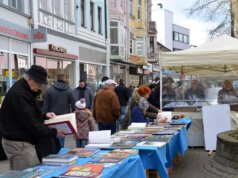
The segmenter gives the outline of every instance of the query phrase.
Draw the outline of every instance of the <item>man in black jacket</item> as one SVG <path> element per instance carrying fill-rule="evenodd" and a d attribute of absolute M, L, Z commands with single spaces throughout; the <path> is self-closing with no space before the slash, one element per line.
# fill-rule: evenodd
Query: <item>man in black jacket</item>
<path fill-rule="evenodd" d="M 129 99 L 131 95 L 130 93 L 130 89 L 125 86 L 124 84 L 124 80 L 122 79 L 120 79 L 119 84 L 115 89 L 115 91 L 119 99 L 120 105 L 120 124 L 121 126 L 124 120 L 126 109 L 127 104 Z"/>
<path fill-rule="evenodd" d="M 73 93 L 73 91 L 67 83 L 67 79 L 65 74 L 61 73 L 58 73 L 57 76 L 57 82 L 55 83 L 46 91 L 45 98 L 42 109 L 44 115 L 49 112 L 53 112 L 57 115 L 68 114 L 66 113 L 74 112 L 75 110 L 75 99 Z M 64 138 L 61 138 L 59 139 L 61 147 L 64 147 Z"/>
<path fill-rule="evenodd" d="M 49 150 L 48 144 L 42 144 L 41 140 L 48 141 L 57 137 L 65 137 L 65 132 L 61 130 L 51 129 L 44 126 L 44 119 L 42 114 L 36 102 L 36 98 L 40 93 L 42 85 L 47 83 L 47 73 L 45 69 L 40 66 L 34 65 L 24 74 L 23 78 L 16 82 L 10 89 L 6 95 L 0 110 L 0 130 L 3 136 L 3 140 L 2 141 L 4 150 L 9 160 L 10 168 L 12 170 L 21 170 L 39 163 L 39 159 L 40 159 L 44 156 L 46 156 L 44 150 L 47 150 L 48 154 L 55 153 L 53 150 Z M 55 117 L 54 113 L 46 113 L 46 117 L 51 118 Z M 57 145 L 52 145 L 55 147 Z"/>

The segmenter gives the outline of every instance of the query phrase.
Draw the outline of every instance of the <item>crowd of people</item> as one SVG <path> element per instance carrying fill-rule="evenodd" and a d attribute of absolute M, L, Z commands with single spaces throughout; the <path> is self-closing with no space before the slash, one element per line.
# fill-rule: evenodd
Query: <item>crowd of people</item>
<path fill-rule="evenodd" d="M 147 122 L 151 121 L 160 122 L 166 122 L 166 119 L 160 117 L 160 83 L 158 78 L 148 86 L 141 85 L 136 88 L 133 82 L 130 87 L 126 87 L 122 78 L 119 82 L 119 85 L 113 80 L 105 76 L 102 79 L 102 84 L 95 94 L 90 87 L 88 87 L 86 81 L 81 79 L 78 87 L 73 90 L 68 84 L 66 75 L 62 73 L 57 73 L 57 80 L 46 92 L 44 102 L 41 109 L 36 101 L 41 91 L 43 84 L 47 84 L 47 71 L 42 67 L 34 64 L 23 76 L 22 78 L 13 85 L 6 95 L 0 110 L 0 132 L 3 136 L 2 143 L 5 152 L 9 160 L 11 170 L 21 170 L 41 162 L 42 158 L 47 155 L 57 153 L 62 146 L 63 148 L 66 134 L 64 130 L 49 128 L 44 126 L 44 120 L 53 118 L 58 115 L 75 112 L 76 116 L 78 133 L 74 135 L 76 147 L 84 147 L 88 142 L 88 135 L 89 131 L 100 130 L 111 130 L 111 135 L 120 129 L 127 129 L 131 122 Z M 178 93 L 183 94 L 179 97 L 189 100 L 194 100 L 194 98 L 205 99 L 204 87 L 196 80 L 193 80 L 190 88 L 185 91 L 181 83 L 176 92 L 173 86 L 174 82 L 172 78 L 168 77 L 163 79 L 163 88 L 162 93 L 163 101 L 163 105 L 172 100 L 175 100 Z M 219 93 L 218 101 L 222 103 L 226 102 L 227 96 L 231 96 L 237 99 L 237 95 L 232 86 L 232 81 L 226 80 L 223 88 Z"/>

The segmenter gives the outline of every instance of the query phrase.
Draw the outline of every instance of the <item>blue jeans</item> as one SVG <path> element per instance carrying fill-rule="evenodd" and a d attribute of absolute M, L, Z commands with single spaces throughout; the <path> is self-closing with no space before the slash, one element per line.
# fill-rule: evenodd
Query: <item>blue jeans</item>
<path fill-rule="evenodd" d="M 111 130 L 111 134 L 114 134 L 116 131 L 116 123 L 98 123 L 98 126 L 99 130 Z"/>
<path fill-rule="evenodd" d="M 121 127 L 124 121 L 126 110 L 126 106 L 121 106 L 120 111 L 120 125 Z"/>
<path fill-rule="evenodd" d="M 58 138 L 60 143 L 61 148 L 65 148 L 64 147 L 65 138 Z"/>
<path fill-rule="evenodd" d="M 88 144 L 88 140 L 86 139 L 76 139 L 76 144 L 77 148 L 83 148 Z"/>

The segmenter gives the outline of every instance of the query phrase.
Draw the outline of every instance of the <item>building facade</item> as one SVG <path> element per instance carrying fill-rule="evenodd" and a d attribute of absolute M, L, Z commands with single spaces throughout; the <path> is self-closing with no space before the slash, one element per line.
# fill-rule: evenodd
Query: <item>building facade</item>
<path fill-rule="evenodd" d="M 130 0 L 129 3 L 129 12 L 130 18 L 129 22 L 130 40 L 130 62 L 138 66 L 131 66 L 129 69 L 129 73 L 130 81 L 136 84 L 136 85 L 144 83 L 143 82 L 143 77 L 144 73 L 143 69 L 143 65 L 147 65 L 148 53 L 148 24 L 149 20 L 148 7 L 149 1 L 145 0 Z"/>
<path fill-rule="evenodd" d="M 157 38 L 158 42 L 162 44 L 166 47 L 172 51 L 188 49 L 189 48 L 190 30 L 181 26 L 177 25 L 173 23 L 173 12 L 170 11 L 162 8 L 159 8 L 158 10 L 157 8 L 153 14 L 152 19 L 157 21 L 157 33 L 158 31 Z"/>
<path fill-rule="evenodd" d="M 77 37 L 79 40 L 79 70 L 80 76 L 79 74 L 80 79 L 83 79 L 87 81 L 88 85 L 90 85 L 95 92 L 101 83 L 101 78 L 106 75 L 109 76 L 109 64 L 108 45 L 109 43 L 107 30 L 108 22 L 108 17 L 107 0 L 77 0 L 77 12 L 76 16 L 77 20 Z"/>
<path fill-rule="evenodd" d="M 0 106 L 2 102 L 6 93 L 13 84 L 19 79 L 26 69 L 30 67 L 31 51 L 31 34 L 30 27 L 28 24 L 31 12 L 30 7 L 32 3 L 28 0 L 21 0 L 17 1 L 11 0 L 1 0 L 0 3 Z"/>
<path fill-rule="evenodd" d="M 108 5 L 109 10 L 110 32 L 110 77 L 116 81 L 117 82 L 119 82 L 119 79 L 124 79 L 125 83 L 128 84 L 129 82 L 128 77 L 129 73 L 129 69 L 128 65 L 130 65 L 131 64 L 128 62 L 129 52 L 129 1 L 127 0 L 122 0 L 118 1 L 114 0 L 113 1 L 109 1 L 109 7 Z"/>

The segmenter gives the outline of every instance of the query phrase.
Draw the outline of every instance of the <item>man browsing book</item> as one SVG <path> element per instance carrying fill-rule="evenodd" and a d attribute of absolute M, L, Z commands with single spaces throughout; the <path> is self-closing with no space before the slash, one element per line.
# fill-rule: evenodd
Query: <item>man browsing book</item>
<path fill-rule="evenodd" d="M 43 84 L 47 84 L 47 74 L 46 70 L 42 67 L 37 65 L 32 65 L 32 66 L 23 76 L 23 77 L 12 86 L 6 95 L 1 108 L 0 113 L 0 131 L 3 136 L 2 144 L 3 142 L 3 147 L 9 160 L 10 168 L 12 170 L 22 170 L 33 165 L 38 164 L 42 157 L 48 154 L 55 153 L 58 151 L 57 142 L 55 143 L 56 137 L 65 137 L 65 132 L 61 130 L 52 129 L 44 126 L 44 119 L 40 109 L 39 108 L 36 101 L 36 97 L 40 94 L 41 90 Z M 46 116 L 50 118 L 54 117 L 54 113 L 46 113 Z"/>

